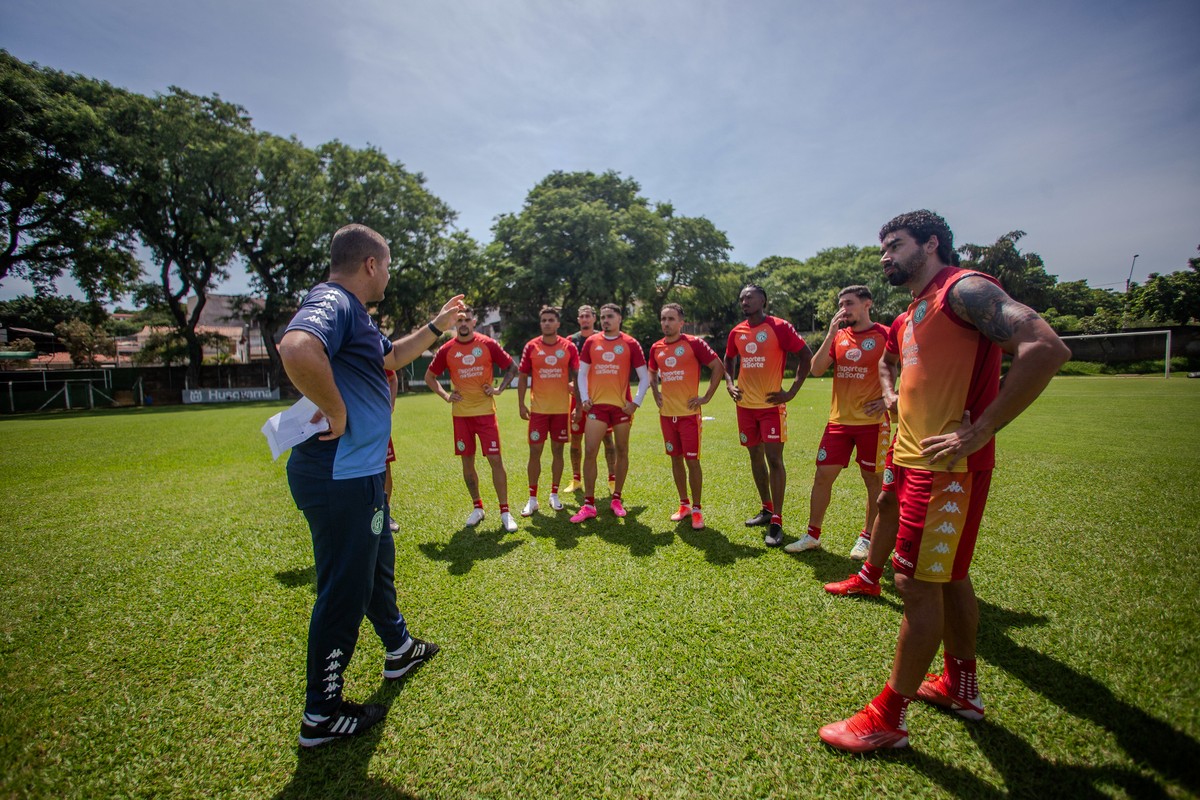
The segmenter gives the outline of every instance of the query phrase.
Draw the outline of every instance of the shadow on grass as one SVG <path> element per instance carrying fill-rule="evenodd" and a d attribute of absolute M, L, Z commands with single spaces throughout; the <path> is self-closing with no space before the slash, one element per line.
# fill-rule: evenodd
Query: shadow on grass
<path fill-rule="evenodd" d="M 646 506 L 635 506 L 627 509 L 627 516 L 623 519 L 614 518 L 609 511 L 601 511 L 600 516 L 582 523 L 588 533 L 594 533 L 598 538 L 611 544 L 629 548 L 630 556 L 641 557 L 653 555 L 657 547 L 666 547 L 673 543 L 674 533 L 670 531 L 655 534 L 650 527 L 637 519 L 646 511 Z"/>
<path fill-rule="evenodd" d="M 582 525 L 570 522 L 570 517 L 574 510 L 569 508 L 559 512 L 540 512 L 522 521 L 522 531 L 528 533 L 535 538 L 551 539 L 558 550 L 569 550 L 577 547 L 581 537 L 589 534 Z"/>
<path fill-rule="evenodd" d="M 369 764 L 390 720 L 386 718 L 361 736 L 333 742 L 311 749 L 297 748 L 297 765 L 291 780 L 276 796 L 276 800 L 300 800 L 304 798 L 332 798 L 359 797 L 380 798 L 384 800 L 418 800 L 419 796 L 392 786 L 368 774 Z M 383 703 L 389 707 L 413 675 L 419 675 L 419 670 L 393 683 L 384 681 L 365 703 Z"/>
<path fill-rule="evenodd" d="M 813 578 L 822 584 L 842 580 L 859 571 L 861 567 L 861 562 L 855 561 L 846 556 L 840 555 L 828 551 L 823 548 L 791 554 L 785 553 L 788 557 L 801 564 L 811 567 Z"/>
<path fill-rule="evenodd" d="M 316 581 L 315 570 L 315 565 L 309 565 L 309 566 L 286 571 L 277 572 L 275 576 L 276 580 L 285 587 L 292 588 L 307 586 L 315 592 L 315 585 Z"/>
<path fill-rule="evenodd" d="M 471 570 L 476 562 L 499 558 L 504 556 L 525 542 L 521 540 L 501 541 L 506 533 L 502 530 L 477 532 L 477 528 L 464 527 L 457 531 L 448 542 L 426 542 L 418 545 L 419 550 L 430 560 L 448 562 L 448 572 L 452 575 L 465 575 Z"/>
<path fill-rule="evenodd" d="M 680 522 L 676 531 L 681 541 L 690 546 L 703 552 L 706 562 L 719 566 L 729 566 L 734 564 L 740 559 L 757 558 L 763 556 L 766 552 L 763 548 L 734 543 L 718 529 L 711 527 L 695 530 L 691 528 L 690 518 Z"/>

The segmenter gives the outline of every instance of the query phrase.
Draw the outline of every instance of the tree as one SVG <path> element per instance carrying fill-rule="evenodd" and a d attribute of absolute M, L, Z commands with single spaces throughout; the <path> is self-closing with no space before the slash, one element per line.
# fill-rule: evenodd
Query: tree
<path fill-rule="evenodd" d="M 104 108 L 125 94 L 104 83 L 26 64 L 0 49 L 0 281 L 10 274 L 31 281 L 40 293 L 53 293 L 54 281 L 68 271 L 89 299 L 116 298 L 140 278 L 140 266 L 132 255 L 133 237 L 114 212 L 117 205 L 109 161 L 113 132 L 105 121 Z"/>
<path fill-rule="evenodd" d="M 124 142 L 116 173 L 121 183 L 128 218 L 158 267 L 159 298 L 187 346 L 190 381 L 197 382 L 203 357 L 203 341 L 195 330 L 211 289 L 228 277 L 228 267 L 242 238 L 241 226 L 248 209 L 254 177 L 254 142 L 249 119 L 242 108 L 215 97 L 201 97 L 173 87 L 169 94 L 149 99 L 132 95 L 114 118 Z M 189 314 L 185 298 L 194 293 L 198 301 Z"/>
<path fill-rule="evenodd" d="M 1027 234 L 1019 229 L 1002 235 L 994 244 L 987 246 L 965 244 L 956 249 L 966 258 L 961 264 L 963 268 L 977 270 L 997 278 L 1010 296 L 1038 311 L 1044 311 L 1053 304 L 1052 292 L 1057 282 L 1056 276 L 1047 274 L 1042 258 L 1036 253 L 1021 253 L 1015 244 Z"/>
<path fill-rule="evenodd" d="M 0 323 L 6 327 L 22 327 L 45 332 L 53 331 L 58 323 L 80 319 L 95 324 L 102 322 L 107 315 L 99 305 L 85 302 L 69 297 L 62 297 L 55 295 L 25 295 L 6 301 L 0 301 Z"/>
<path fill-rule="evenodd" d="M 667 248 L 657 265 L 658 273 L 652 293 L 647 293 L 647 297 L 653 297 L 653 305 L 656 314 L 663 304 L 674 299 L 672 295 L 678 287 L 688 287 L 704 283 L 727 262 L 731 246 L 725 233 L 719 230 L 705 217 L 676 217 L 672 215 L 667 217 Z M 659 213 L 670 213 L 670 206 L 662 205 Z"/>
<path fill-rule="evenodd" d="M 66 347 L 75 366 L 95 366 L 97 355 L 113 355 L 115 351 L 115 340 L 100 326 L 92 326 L 81 320 L 77 319 L 71 321 L 58 323 L 55 327 L 55 332 Z"/>
<path fill-rule="evenodd" d="M 495 281 L 494 293 L 504 316 L 511 321 L 503 333 L 506 344 L 517 345 L 536 333 L 538 310 L 548 304 L 572 309 L 581 304 L 613 302 L 625 308 L 655 283 L 657 264 L 668 248 L 670 207 L 652 208 L 635 181 L 612 171 L 602 173 L 556 171 L 537 184 L 529 193 L 520 213 L 500 215 L 493 227 L 493 241 L 485 254 Z"/>
<path fill-rule="evenodd" d="M 1134 285 L 1129 292 L 1129 310 L 1131 318 L 1145 320 L 1157 325 L 1168 324 L 1187 324 L 1194 319 L 1200 319 L 1200 259 L 1189 259 L 1189 269 L 1165 274 L 1151 273 L 1144 285 Z"/>

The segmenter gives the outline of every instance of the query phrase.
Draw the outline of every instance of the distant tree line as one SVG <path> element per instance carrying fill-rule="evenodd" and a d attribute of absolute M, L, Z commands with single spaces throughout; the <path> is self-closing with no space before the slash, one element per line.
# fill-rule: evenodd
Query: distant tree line
<path fill-rule="evenodd" d="M 646 199 L 636 181 L 613 172 L 553 172 L 531 189 L 519 211 L 498 215 L 485 246 L 455 227 L 456 212 L 425 188 L 425 178 L 372 146 L 356 148 L 335 140 L 315 147 L 254 129 L 246 110 L 215 95 L 197 96 L 177 87 L 148 98 L 101 81 L 24 63 L 0 49 L 0 282 L 10 275 L 32 282 L 36 296 L 0 304 L 0 323 L 12 318 L 43 331 L 67 322 L 103 327 L 103 335 L 122 335 L 102 306 L 131 294 L 146 311 L 137 322 L 171 328 L 152 348 L 157 357 L 186 362 L 198 373 L 205 338 L 196 327 L 209 294 L 237 269 L 245 270 L 261 308 L 245 303 L 263 333 L 277 378 L 280 366 L 272 335 L 291 317 L 305 291 L 326 276 L 329 238 L 338 227 L 353 220 L 376 228 L 391 243 L 393 278 L 377 310 L 384 328 L 405 330 L 423 322 L 449 291 L 463 291 L 474 306 L 501 309 L 503 343 L 512 350 L 537 333 L 537 311 L 543 304 L 560 305 L 570 321 L 577 305 L 615 302 L 630 310 L 627 329 L 646 344 L 658 337 L 657 311 L 664 302 L 680 302 L 689 317 L 719 337 L 738 321 L 737 293 L 749 281 L 767 288 L 773 312 L 804 330 L 822 330 L 834 311 L 839 288 L 865 282 L 875 294 L 876 317 L 887 323 L 908 304 L 908 296 L 883 280 L 876 245 L 832 247 L 805 260 L 773 255 L 752 266 L 731 261 L 727 235 L 706 218 L 677 215 L 671 203 Z M 1187 270 L 1151 277 L 1125 294 L 1089 287 L 1085 281 L 1059 283 L 1036 253 L 1022 253 L 1016 245 L 1025 234 L 1017 229 L 988 245 L 961 245 L 962 264 L 997 276 L 1013 296 L 1038 310 L 1059 330 L 1105 330 L 1138 324 L 1182 323 L 1200 317 L 1200 260 L 1192 259 Z M 55 279 L 70 275 L 87 297 L 76 306 L 53 296 Z M 98 333 L 86 352 L 109 346 Z M 87 339 L 75 325 L 73 339 Z M 198 299 L 189 313 L 187 297 Z"/>

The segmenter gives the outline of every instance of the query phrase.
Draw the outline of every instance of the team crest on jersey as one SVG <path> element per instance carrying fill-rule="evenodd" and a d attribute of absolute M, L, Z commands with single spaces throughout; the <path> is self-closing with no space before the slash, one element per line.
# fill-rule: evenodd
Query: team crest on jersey
<path fill-rule="evenodd" d="M 845 352 L 845 358 L 852 363 L 861 360 L 863 354 L 861 350 L 857 348 L 853 348 Z"/>
<path fill-rule="evenodd" d="M 605 362 L 612 362 L 616 360 L 616 355 L 612 352 L 604 352 L 601 357 Z"/>
<path fill-rule="evenodd" d="M 371 525 L 372 535 L 380 535 L 383 528 L 384 517 L 384 513 L 383 509 L 377 510 L 372 519 Z"/>
<path fill-rule="evenodd" d="M 922 322 L 927 313 L 927 300 L 921 300 L 914 311 L 912 317 L 914 324 Z"/>
<path fill-rule="evenodd" d="M 759 343 L 764 343 L 768 340 L 768 335 L 766 331 L 759 331 L 755 336 L 755 340 Z"/>
<path fill-rule="evenodd" d="M 877 343 L 876 338 L 872 337 L 863 341 L 861 345 L 862 349 L 868 351 L 875 349 Z"/>
<path fill-rule="evenodd" d="M 756 353 L 758 348 L 757 344 L 754 342 L 748 342 L 745 346 L 746 352 L 752 354 Z"/>
<path fill-rule="evenodd" d="M 459 452 L 463 452 L 466 448 L 466 443 L 462 440 L 458 440 L 456 443 L 456 448 Z"/>
<path fill-rule="evenodd" d="M 623 354 L 625 350 L 623 345 L 618 344 L 614 347 L 613 352 L 618 355 Z"/>
<path fill-rule="evenodd" d="M 552 366 L 556 365 L 557 361 L 557 357 L 553 355 L 547 355 L 545 358 L 545 364 L 548 366 Z"/>
<path fill-rule="evenodd" d="M 466 366 L 470 366 L 474 364 L 477 358 L 473 355 L 467 355 L 462 358 L 462 364 Z"/>
<path fill-rule="evenodd" d="M 672 356 L 667 358 L 666 358 L 664 362 L 665 366 L 672 368 L 676 366 L 678 360 Z"/>
<path fill-rule="evenodd" d="M 742 444 L 746 444 L 748 442 L 748 438 L 746 434 L 743 432 L 744 433 L 740 433 L 740 440 Z"/>
<path fill-rule="evenodd" d="M 482 348 L 476 347 L 471 350 L 471 355 L 478 357 L 482 356 L 483 352 Z"/>
<path fill-rule="evenodd" d="M 818 451 L 817 458 L 818 461 L 825 461 L 827 457 L 827 452 L 825 448 L 821 447 Z"/>
<path fill-rule="evenodd" d="M 565 356 L 565 352 L 561 349 L 557 349 L 554 354 L 556 358 L 561 358 Z"/>
<path fill-rule="evenodd" d="M 540 431 L 534 430 L 529 432 L 529 437 L 531 441 L 536 442 L 540 440 Z"/>
<path fill-rule="evenodd" d="M 685 347 L 682 345 L 678 345 L 674 352 L 676 356 L 683 356 L 685 352 Z"/>

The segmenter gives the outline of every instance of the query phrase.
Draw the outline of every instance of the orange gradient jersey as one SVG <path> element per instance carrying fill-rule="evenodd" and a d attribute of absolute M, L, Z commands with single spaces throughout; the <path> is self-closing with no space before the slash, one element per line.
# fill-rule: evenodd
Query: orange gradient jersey
<path fill-rule="evenodd" d="M 601 404 L 622 407 L 632 398 L 630 392 L 630 374 L 638 368 L 646 365 L 644 354 L 638 342 L 631 336 L 621 332 L 615 339 L 607 339 L 603 333 L 595 333 L 587 339 L 580 354 L 580 360 L 590 365 L 587 380 L 589 398 L 594 405 Z"/>
<path fill-rule="evenodd" d="M 570 372 L 579 368 L 579 356 L 576 347 L 570 340 L 560 336 L 551 344 L 547 344 L 541 335 L 527 342 L 523 350 L 519 367 L 520 372 L 530 377 L 531 393 L 530 409 L 533 413 L 546 414 L 565 414 L 569 412 L 571 391 L 570 386 Z"/>
<path fill-rule="evenodd" d="M 921 441 L 929 437 L 950 433 L 959 428 L 965 411 L 970 410 L 972 419 L 977 420 L 998 393 L 1002 353 L 999 347 L 984 336 L 971 324 L 961 319 L 949 306 L 945 295 L 957 281 L 969 276 L 977 276 L 996 283 L 995 279 L 984 274 L 947 266 L 915 297 L 907 312 L 907 321 L 901 329 L 900 421 L 894 454 L 894 464 L 937 472 L 986 470 L 994 467 L 994 439 L 977 452 L 958 462 L 952 470 L 947 469 L 945 458 L 934 465 L 921 455 Z"/>
<path fill-rule="evenodd" d="M 746 408 L 768 408 L 776 406 L 767 400 L 767 395 L 781 389 L 787 354 L 802 351 L 806 344 L 788 321 L 768 315 L 761 324 L 752 327 L 747 320 L 735 326 L 729 334 L 726 352 L 727 357 L 738 357 L 740 361 L 737 377 L 737 384 L 744 394 L 736 405 Z"/>
<path fill-rule="evenodd" d="M 834 361 L 833 390 L 829 422 L 845 425 L 863 425 L 878 424 L 884 417 L 867 414 L 863 408 L 866 403 L 882 396 L 879 379 L 878 365 L 883 356 L 889 330 L 883 325 L 876 323 L 865 331 L 857 332 L 848 327 L 837 331 L 830 351 Z"/>
<path fill-rule="evenodd" d="M 455 338 L 447 342 L 439 348 L 429 368 L 435 376 L 439 376 L 448 370 L 452 386 L 463 398 L 459 401 L 451 404 L 452 416 L 459 417 L 490 415 L 495 413 L 495 403 L 493 398 L 484 392 L 485 387 L 493 384 L 493 366 L 506 370 L 512 363 L 512 359 L 495 340 L 476 332 L 470 340 L 464 343 Z"/>
<path fill-rule="evenodd" d="M 700 412 L 688 407 L 688 401 L 699 394 L 699 385 L 702 365 L 708 365 L 719 358 L 716 352 L 703 340 L 683 333 L 677 341 L 669 343 L 661 339 L 651 347 L 648 367 L 651 373 L 657 373 L 661 384 L 660 391 L 662 399 L 661 416 L 668 417 L 691 416 Z"/>

